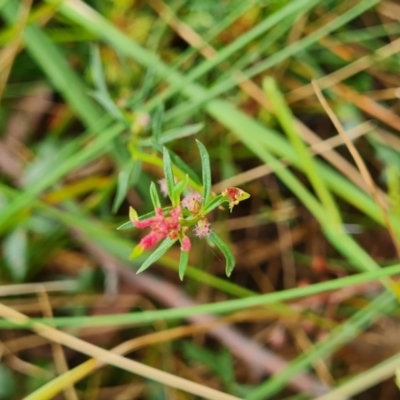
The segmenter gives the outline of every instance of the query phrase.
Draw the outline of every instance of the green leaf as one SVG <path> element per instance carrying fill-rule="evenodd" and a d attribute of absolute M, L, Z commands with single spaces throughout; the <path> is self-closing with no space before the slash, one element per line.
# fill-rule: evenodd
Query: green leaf
<path fill-rule="evenodd" d="M 180 197 L 182 193 L 186 188 L 189 180 L 188 175 L 186 175 L 184 179 L 178 182 L 173 189 L 172 194 L 172 204 L 175 208 L 180 202 Z"/>
<path fill-rule="evenodd" d="M 105 79 L 104 72 L 102 67 L 99 49 L 97 45 L 91 45 L 90 60 L 91 58 L 90 66 L 93 79 L 95 85 L 97 89 L 101 92 L 107 92 L 106 80 Z"/>
<path fill-rule="evenodd" d="M 132 182 L 132 176 L 135 169 L 140 164 L 136 161 L 131 161 L 125 165 L 118 175 L 117 189 L 112 208 L 112 213 L 116 213 L 124 199 L 129 188 Z"/>
<path fill-rule="evenodd" d="M 188 175 L 190 179 L 191 179 L 196 183 L 200 185 L 201 183 L 200 179 L 197 174 L 193 169 L 189 167 L 189 165 L 185 162 L 176 154 L 173 151 L 169 150 L 169 153 L 172 161 L 175 166 Z"/>
<path fill-rule="evenodd" d="M 139 269 L 138 268 L 137 274 L 142 272 L 164 255 L 167 251 L 177 240 L 177 239 L 172 240 L 167 237 L 164 240 L 159 246 L 144 262 Z"/>
<path fill-rule="evenodd" d="M 205 126 L 202 122 L 197 124 L 189 125 L 169 130 L 161 134 L 157 140 L 161 144 L 165 144 L 171 141 L 187 137 L 197 133 Z M 147 138 L 139 141 L 140 146 L 149 146 L 153 144 L 152 138 Z M 154 136 L 153 139 L 154 141 Z"/>
<path fill-rule="evenodd" d="M 97 90 L 90 93 L 109 113 L 115 117 L 120 120 L 124 120 L 123 116 L 119 109 L 113 101 L 109 93 L 106 83 L 104 72 L 102 65 L 99 51 L 98 46 L 91 46 L 91 61 L 90 66 L 95 86 Z"/>
<path fill-rule="evenodd" d="M 161 208 L 161 204 L 159 196 L 157 190 L 156 186 L 153 181 L 152 183 L 151 181 L 150 190 L 150 194 L 151 198 L 154 208 Z"/>
<path fill-rule="evenodd" d="M 209 201 L 209 202 L 205 204 L 203 212 L 205 214 L 207 214 L 225 202 L 229 202 L 229 199 L 225 196 L 219 195 L 217 196 Z"/>
<path fill-rule="evenodd" d="M 178 268 L 180 280 L 183 280 L 186 269 L 188 263 L 189 253 L 188 251 L 181 251 L 180 256 L 179 265 L 179 270 Z"/>
<path fill-rule="evenodd" d="M 107 111 L 117 119 L 123 121 L 124 121 L 124 118 L 121 112 L 113 101 L 112 99 L 107 92 L 103 92 L 96 90 L 98 91 L 89 91 L 88 94 L 92 96 L 95 100 L 103 106 L 103 108 Z"/>
<path fill-rule="evenodd" d="M 221 251 L 225 257 L 226 259 L 226 275 L 229 277 L 235 265 L 235 259 L 233 254 L 229 248 L 229 246 L 214 232 L 216 231 L 211 231 L 211 233 L 209 237 L 208 238 L 209 242 L 215 244 Z"/>
<path fill-rule="evenodd" d="M 200 141 L 196 140 L 196 142 L 200 152 L 202 167 L 202 172 L 203 194 L 203 198 L 206 203 L 210 195 L 211 189 L 211 176 L 210 161 L 208 153 L 205 147 Z"/>
<path fill-rule="evenodd" d="M 163 165 L 165 178 L 166 180 L 168 195 L 172 202 L 172 195 L 175 184 L 172 166 L 171 158 L 167 148 L 163 147 Z"/>
<path fill-rule="evenodd" d="M 131 98 L 127 100 L 127 104 L 132 110 L 137 111 L 151 91 L 154 86 L 154 67 L 149 67 L 146 71 L 139 89 Z"/>
<path fill-rule="evenodd" d="M 129 222 L 126 222 L 116 228 L 116 230 L 126 230 L 134 228 L 134 227 L 131 221 L 127 221 Z"/>

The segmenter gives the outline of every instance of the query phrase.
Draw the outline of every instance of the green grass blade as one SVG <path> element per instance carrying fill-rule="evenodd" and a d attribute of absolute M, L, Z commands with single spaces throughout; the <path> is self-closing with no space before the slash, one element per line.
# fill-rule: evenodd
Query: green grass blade
<path fill-rule="evenodd" d="M 297 154 L 304 171 L 308 177 L 325 209 L 332 225 L 336 225 L 340 230 L 341 218 L 337 205 L 325 183 L 324 179 L 317 167 L 316 169 L 315 161 L 310 152 L 302 140 L 295 124 L 293 115 L 286 103 L 273 78 L 265 78 L 263 82 L 263 87 L 280 124 L 283 128 Z"/>
<path fill-rule="evenodd" d="M 205 313 L 218 314 L 225 314 L 257 306 L 263 306 L 283 301 L 288 301 L 344 288 L 400 274 L 400 264 L 387 267 L 373 271 L 363 272 L 354 275 L 314 284 L 306 287 L 301 287 L 278 292 L 249 297 L 242 299 L 237 299 L 176 309 L 158 310 L 144 312 L 139 312 L 106 316 L 92 316 L 89 320 L 87 316 L 71 317 L 37 318 L 30 320 L 33 322 L 40 322 L 51 324 L 56 327 L 100 326 L 112 325 L 149 324 L 159 320 L 172 320 L 184 318 L 193 315 L 197 315 Z M 0 328 L 5 329 L 11 329 L 17 326 L 27 326 L 23 324 L 0 320 Z M 394 296 L 389 293 L 385 293 L 386 298 L 393 302 Z"/>
<path fill-rule="evenodd" d="M 104 152 L 110 142 L 115 138 L 122 133 L 125 128 L 122 124 L 115 124 L 114 126 L 103 131 L 93 142 L 91 146 L 83 148 L 81 151 L 71 154 L 65 159 L 61 156 L 58 164 L 54 168 L 48 172 L 47 176 L 40 181 L 29 187 L 10 204 L 4 208 L 0 216 L 0 232 L 5 229 L 10 220 L 14 217 L 24 208 L 29 206 L 44 190 L 48 188 L 64 176 L 70 171 L 90 161 Z M 75 148 L 76 142 L 71 143 L 70 148 Z"/>
<path fill-rule="evenodd" d="M 72 69 L 56 47 L 50 41 L 46 35 L 38 28 L 34 26 L 26 26 L 23 37 L 28 51 L 34 60 L 44 71 L 54 86 L 66 99 L 79 117 L 81 118 L 87 127 L 94 130 L 98 127 L 98 123 L 102 118 L 102 114 L 100 110 L 87 94 L 87 90 L 81 80 Z M 16 13 L 17 3 L 11 1 L 7 5 L 1 12 L 11 24 Z"/>
<path fill-rule="evenodd" d="M 272 27 L 278 24 L 287 17 L 305 8 L 311 7 L 318 2 L 315 0 L 298 0 L 294 2 L 290 2 L 274 13 L 267 17 L 247 33 L 243 34 L 236 40 L 219 51 L 217 55 L 210 60 L 206 60 L 196 67 L 180 82 L 172 86 L 165 92 L 151 101 L 148 105 L 149 108 L 153 108 L 156 105 L 182 90 L 187 85 L 193 82 L 228 58 L 233 54 L 244 48 L 250 42 L 263 34 Z"/>
<path fill-rule="evenodd" d="M 310 46 L 315 43 L 323 37 L 339 28 L 355 18 L 370 8 L 376 5 L 381 0 L 364 0 L 332 21 L 311 34 L 296 42 L 285 47 L 281 50 L 276 52 L 265 60 L 242 72 L 244 77 L 232 79 L 232 75 L 224 81 L 211 88 L 207 93 L 191 102 L 180 105 L 169 111 L 166 116 L 167 120 L 189 113 L 213 99 L 233 88 L 243 81 L 269 69 Z"/>

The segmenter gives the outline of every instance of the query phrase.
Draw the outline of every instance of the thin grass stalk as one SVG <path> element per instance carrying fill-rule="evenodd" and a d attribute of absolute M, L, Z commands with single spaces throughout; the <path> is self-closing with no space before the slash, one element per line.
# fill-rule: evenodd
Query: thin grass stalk
<path fill-rule="evenodd" d="M 191 315 L 208 314 L 225 314 L 257 306 L 263 306 L 278 302 L 289 301 L 304 297 L 341 289 L 351 286 L 377 280 L 385 277 L 389 277 L 400 274 L 400 264 L 396 264 L 388 267 L 372 271 L 364 272 L 338 279 L 314 284 L 306 287 L 302 287 L 240 299 L 228 300 L 215 303 L 206 304 L 183 308 L 130 313 L 104 316 L 80 317 L 57 317 L 50 319 L 40 318 L 38 319 L 32 318 L 28 321 L 15 323 L 10 321 L 0 321 L 0 329 L 13 329 L 18 326 L 28 328 L 32 328 L 32 324 L 36 323 L 51 324 L 58 328 L 64 327 L 101 326 L 116 325 L 114 326 L 145 324 L 149 324 L 159 320 L 173 320 L 185 318 Z"/>

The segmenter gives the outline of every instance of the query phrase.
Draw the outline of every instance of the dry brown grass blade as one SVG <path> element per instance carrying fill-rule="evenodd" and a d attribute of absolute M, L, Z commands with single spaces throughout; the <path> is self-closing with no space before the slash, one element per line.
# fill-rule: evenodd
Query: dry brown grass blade
<path fill-rule="evenodd" d="M 378 190 L 362 158 L 351 140 L 350 141 L 338 118 L 327 102 L 320 89 L 316 81 L 311 82 L 315 92 L 321 104 L 334 126 L 341 136 L 352 156 L 359 170 L 367 185 L 370 192 L 381 212 L 385 224 L 390 234 L 398 256 L 400 259 L 400 246 L 397 240 L 396 235 Z"/>
<path fill-rule="evenodd" d="M 182 38 L 186 41 L 193 47 L 199 50 L 200 53 L 206 58 L 212 58 L 217 54 L 215 50 L 208 43 L 204 41 L 202 37 L 195 32 L 191 27 L 178 19 L 170 8 L 163 2 L 159 0 L 149 0 L 148 2 L 151 6 Z"/>
<path fill-rule="evenodd" d="M 54 360 L 54 364 L 58 375 L 60 375 L 68 371 L 69 369 L 65 355 L 62 347 L 59 343 L 52 342 L 51 345 Z M 44 317 L 50 318 L 54 317 L 47 292 L 43 289 L 38 293 L 39 302 L 41 306 L 43 313 Z M 64 388 L 64 395 L 67 400 L 78 400 L 78 396 L 73 385 Z"/>
<path fill-rule="evenodd" d="M 388 18 L 400 21 L 400 5 L 395 3 L 396 2 L 388 1 L 382 1 L 378 8 L 378 12 Z"/>
<path fill-rule="evenodd" d="M 0 297 L 14 295 L 34 293 L 39 293 L 42 289 L 48 292 L 57 291 L 68 291 L 76 289 L 77 284 L 74 280 L 57 281 L 38 283 L 15 284 L 11 285 L 0 285 Z"/>
<path fill-rule="evenodd" d="M 400 117 L 393 112 L 388 108 L 387 108 L 370 98 L 343 84 L 338 84 L 333 90 L 340 95 L 360 109 L 391 127 L 396 130 L 400 132 Z"/>
<path fill-rule="evenodd" d="M 302 329 L 297 326 L 289 326 L 289 330 L 292 334 L 296 342 L 302 353 L 305 353 L 309 351 L 313 348 L 313 344 L 303 329 Z M 335 382 L 327 364 L 327 361 L 321 358 L 314 361 L 313 364 L 314 369 L 322 381 L 329 385 L 334 386 Z"/>
<path fill-rule="evenodd" d="M 252 309 L 238 312 L 226 317 L 208 323 L 189 326 L 183 326 L 165 330 L 149 334 L 126 341 L 111 349 L 111 352 L 121 355 L 125 355 L 134 351 L 153 344 L 157 344 L 183 338 L 187 336 L 206 332 L 216 326 L 222 324 L 234 322 L 264 321 L 267 319 L 276 320 L 276 313 L 266 309 Z M 76 383 L 106 364 L 96 359 L 90 359 L 81 364 L 70 371 L 57 378 L 57 384 L 52 387 L 51 394 L 55 395 L 60 392 L 64 385 Z M 289 319 L 293 322 L 299 320 L 300 316 L 294 317 Z"/>
<path fill-rule="evenodd" d="M 206 399 L 215 400 L 239 400 L 239 398 L 198 384 L 176 376 L 145 365 L 133 360 L 126 358 L 107 350 L 101 348 L 61 331 L 41 323 L 32 323 L 28 317 L 0 303 L 0 317 L 18 324 L 30 324 L 32 330 L 51 341 L 65 346 L 99 360 L 106 364 L 114 366 L 163 384 L 172 387 L 188 392 Z"/>
<path fill-rule="evenodd" d="M 342 68 L 339 69 L 321 78 L 317 79 L 317 83 L 321 89 L 325 89 L 331 87 L 356 74 L 368 68 L 376 62 L 392 56 L 400 51 L 400 38 L 380 48 L 373 55 L 367 55 L 356 60 Z M 286 95 L 286 99 L 289 104 L 295 102 L 299 101 L 313 94 L 313 84 L 308 84 L 292 91 Z"/>
<path fill-rule="evenodd" d="M 262 165 L 248 170 L 242 173 L 236 174 L 235 176 L 219 182 L 213 186 L 213 191 L 218 192 L 229 186 L 239 186 L 250 181 L 266 176 L 272 173 L 274 171 L 267 165 Z M 313 133 L 313 139 L 311 136 L 307 136 L 307 142 L 312 143 L 308 150 L 314 155 L 319 155 L 323 156 L 330 161 L 330 156 L 338 157 L 337 153 L 332 151 L 332 149 L 343 144 L 343 141 L 340 135 L 337 135 L 322 141 L 318 137 L 318 141 L 314 139 L 316 135 Z M 357 170 L 346 160 L 339 155 L 340 159 L 335 162 L 330 162 L 335 166 L 340 166 L 339 170 L 359 187 L 366 191 L 367 188 L 365 182 Z M 372 129 L 372 125 L 367 121 L 346 132 L 347 136 L 352 140 L 364 135 Z M 280 162 L 286 164 L 285 160 L 281 158 Z M 351 168 L 347 169 L 349 164 Z"/>

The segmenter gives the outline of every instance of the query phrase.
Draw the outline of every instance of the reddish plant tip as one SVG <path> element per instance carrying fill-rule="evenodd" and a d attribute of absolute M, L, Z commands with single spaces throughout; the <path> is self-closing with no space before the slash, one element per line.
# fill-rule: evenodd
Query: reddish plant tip
<path fill-rule="evenodd" d="M 223 190 L 221 194 L 229 198 L 229 208 L 232 212 L 233 206 L 239 204 L 239 202 L 246 199 L 250 197 L 250 195 L 246 192 L 239 188 L 234 187 L 230 187 L 224 190 Z"/>
<path fill-rule="evenodd" d="M 140 229 L 143 229 L 149 227 L 151 228 L 151 232 L 141 239 L 139 245 L 143 250 L 148 249 L 152 247 L 167 236 L 171 238 L 177 238 L 179 235 L 180 225 L 179 220 L 181 213 L 181 207 L 177 207 L 172 209 L 168 215 L 165 217 L 161 208 L 155 208 L 155 216 L 141 221 L 133 221 L 134 226 Z"/>
<path fill-rule="evenodd" d="M 191 242 L 189 238 L 190 237 L 184 236 L 181 241 L 181 250 L 186 252 L 190 251 L 191 247 Z"/>

